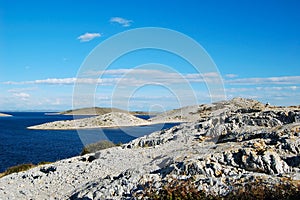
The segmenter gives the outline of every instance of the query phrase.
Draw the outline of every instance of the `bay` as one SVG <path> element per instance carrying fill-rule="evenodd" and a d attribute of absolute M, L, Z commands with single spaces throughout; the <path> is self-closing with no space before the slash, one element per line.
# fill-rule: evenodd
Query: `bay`
<path fill-rule="evenodd" d="M 43 123 L 61 120 L 69 120 L 74 118 L 70 115 L 60 115 L 55 113 L 35 112 L 5 112 L 14 116 L 10 117 L 0 117 L 0 172 L 2 172 L 9 167 L 25 163 L 31 163 L 36 164 L 43 161 L 53 162 L 62 159 L 79 155 L 84 145 L 102 140 L 109 140 L 115 143 L 126 143 L 138 137 L 149 134 L 157 130 L 168 128 L 176 125 L 176 123 L 164 124 L 159 124 L 148 126 L 98 129 L 80 130 L 78 133 L 77 130 L 30 130 L 26 127 Z M 147 120 L 148 116 L 147 116 L 138 116 Z M 82 117 L 89 117 L 87 116 L 79 116 Z"/>

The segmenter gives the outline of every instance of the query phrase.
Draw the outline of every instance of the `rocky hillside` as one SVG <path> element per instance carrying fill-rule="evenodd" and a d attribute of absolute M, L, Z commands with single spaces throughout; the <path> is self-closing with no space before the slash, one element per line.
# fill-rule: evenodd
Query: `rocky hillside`
<path fill-rule="evenodd" d="M 115 112 L 111 112 L 113 113 L 109 113 L 99 116 L 86 118 L 73 120 L 67 120 L 51 122 L 39 125 L 28 127 L 28 129 L 38 129 L 57 130 L 78 129 L 94 128 L 109 127 L 133 126 L 143 125 L 147 125 L 150 123 L 146 120 L 144 120 L 140 118 L 138 118 L 130 114 Z"/>
<path fill-rule="evenodd" d="M 150 121 L 155 122 L 191 122 L 195 121 L 199 119 L 199 115 L 202 118 L 211 115 L 217 115 L 220 113 L 224 113 L 224 112 L 229 110 L 246 109 L 251 109 L 259 111 L 266 109 L 267 106 L 257 101 L 249 99 L 237 98 L 235 98 L 230 101 L 216 102 L 217 103 L 189 106 L 185 107 L 168 111 L 164 113 L 158 115 L 150 119 Z"/>
<path fill-rule="evenodd" d="M 271 190 L 279 185 L 295 187 L 299 195 L 300 176 L 300 107 L 271 107 L 252 100 L 238 98 L 233 100 L 200 106 L 190 114 L 197 117 L 194 121 L 182 124 L 167 130 L 159 131 L 132 141 L 120 147 L 109 148 L 95 153 L 64 160 L 55 163 L 32 169 L 28 171 L 6 176 L 0 179 L 0 196 L 6 199 L 47 199 L 51 198 L 64 199 L 135 199 L 147 196 L 149 192 L 159 194 L 165 186 L 176 181 L 188 181 L 189 185 L 194 185 L 194 190 L 202 191 L 206 194 L 225 197 L 239 188 L 243 188 L 258 183 L 265 186 Z"/>

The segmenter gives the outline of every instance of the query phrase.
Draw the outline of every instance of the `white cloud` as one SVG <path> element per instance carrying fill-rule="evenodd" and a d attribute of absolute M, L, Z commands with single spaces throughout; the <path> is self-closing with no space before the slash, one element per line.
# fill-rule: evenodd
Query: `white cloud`
<path fill-rule="evenodd" d="M 139 69 L 108 69 L 110 70 L 100 71 L 91 71 L 86 73 L 86 75 L 96 76 L 105 75 L 123 75 L 129 73 L 134 74 L 132 73 L 139 74 L 145 74 L 152 73 L 156 71 L 160 72 L 162 71 L 156 70 Z"/>
<path fill-rule="evenodd" d="M 228 88 L 227 87 L 226 92 L 234 93 L 249 92 L 256 92 L 261 91 L 268 92 L 285 91 L 294 91 L 300 89 L 300 87 L 294 86 L 280 86 L 266 87 L 262 87 L 256 86 L 258 87 L 251 87 L 233 88 Z"/>
<path fill-rule="evenodd" d="M 26 100 L 31 96 L 27 93 L 22 92 L 20 93 L 14 93 L 13 96 L 21 99 L 22 100 Z"/>
<path fill-rule="evenodd" d="M 150 83 L 157 83 L 167 85 L 173 84 L 188 83 L 196 83 L 215 82 L 219 80 L 219 76 L 218 73 L 211 72 L 202 74 L 194 73 L 186 74 L 182 74 L 171 71 L 164 71 L 153 69 L 114 69 L 100 72 L 96 72 L 90 73 L 90 77 L 96 77 L 94 78 L 51 78 L 39 80 L 16 82 L 12 81 L 4 82 L 1 84 L 12 85 L 41 84 L 56 85 L 72 85 L 76 83 L 87 84 L 109 85 L 112 86 L 118 84 L 125 86 L 135 86 Z M 229 85 L 227 90 L 233 92 L 245 92 L 246 90 L 253 91 L 255 87 L 255 91 L 266 90 L 295 90 L 299 89 L 300 80 L 300 76 L 284 76 L 282 77 L 276 77 L 254 78 L 245 78 L 225 80 L 225 84 Z M 254 87 L 248 88 L 229 88 L 230 85 L 250 85 Z M 98 78 L 101 73 L 104 73 L 102 77 Z M 268 85 L 268 87 L 263 87 L 260 85 Z M 23 92 L 26 90 L 16 91 L 17 92 Z M 285 85 L 292 85 L 290 86 L 283 86 Z"/>
<path fill-rule="evenodd" d="M 282 76 L 280 77 L 273 77 L 255 78 L 244 78 L 228 80 L 225 82 L 231 84 L 243 85 L 247 85 L 264 84 L 300 84 L 300 76 Z"/>
<path fill-rule="evenodd" d="M 101 76 L 99 75 L 105 76 L 110 75 L 114 77 L 121 77 L 125 75 L 126 77 L 130 77 L 135 79 L 154 80 L 152 81 L 159 80 L 166 83 L 177 83 L 185 81 L 194 82 L 198 82 L 213 81 L 219 78 L 219 74 L 215 72 L 201 73 L 203 74 L 197 73 L 183 74 L 174 72 L 172 71 L 167 71 L 152 69 L 112 69 L 114 70 L 96 71 L 91 71 L 86 73 L 86 75 L 95 76 Z"/>
<path fill-rule="evenodd" d="M 53 102 L 53 105 L 60 105 L 61 104 L 61 100 L 58 98 L 54 100 L 56 101 Z"/>
<path fill-rule="evenodd" d="M 185 102 L 192 103 L 190 92 L 193 90 L 200 101 L 199 103 L 210 102 L 211 98 L 206 90 L 201 87 L 201 83 L 205 83 L 205 81 L 214 82 L 218 80 L 219 74 L 211 72 L 202 74 L 194 73 L 184 74 L 178 73 L 172 70 L 138 68 L 136 69 L 114 69 L 106 70 L 100 80 L 98 77 L 103 72 L 90 72 L 90 75 L 86 74 L 86 78 L 78 78 L 74 77 L 68 78 L 52 78 L 18 82 L 8 81 L 0 84 L 11 85 L 5 90 L 9 93 L 0 100 L 0 107 L 14 108 L 12 106 L 23 108 L 21 107 L 34 108 L 37 104 L 41 108 L 51 109 L 54 108 L 65 108 L 71 105 L 72 100 L 71 93 L 65 94 L 67 98 L 52 94 L 50 98 L 45 95 L 45 98 L 49 98 L 49 102 L 40 98 L 32 98 L 36 96 L 43 96 L 40 92 L 34 91 L 41 87 L 47 87 L 49 84 L 52 89 L 52 85 L 67 85 L 71 86 L 76 83 L 89 84 L 97 85 L 97 91 L 96 95 L 97 103 L 102 106 L 105 105 L 109 106 L 113 97 L 118 100 L 119 96 L 113 96 L 118 91 L 122 91 L 120 95 L 120 104 L 122 100 L 125 106 L 126 103 L 122 95 L 123 92 L 128 95 L 127 91 L 136 86 L 146 86 L 144 90 L 131 98 L 132 102 L 135 107 L 149 105 L 147 104 L 159 103 L 163 100 L 176 107 L 176 102 L 164 92 L 159 92 L 155 87 L 160 85 L 173 89 L 176 87 L 175 94 L 181 96 L 181 100 Z M 227 97 L 230 98 L 238 96 L 249 97 L 254 98 L 263 102 L 269 102 L 275 105 L 290 105 L 299 104 L 300 96 L 298 95 L 300 90 L 300 76 L 284 76 L 280 77 L 250 78 L 237 78 L 225 79 Z M 192 83 L 200 83 L 199 85 Z M 150 87 L 147 89 L 148 83 Z M 151 83 L 155 86 L 151 87 Z M 80 100 L 84 101 L 84 97 Z M 191 87 L 188 86 L 191 82 Z M 83 105 L 77 105 L 80 107 Z"/>
<path fill-rule="evenodd" d="M 13 93 L 19 93 L 24 92 L 37 90 L 39 88 L 35 87 L 30 87 L 26 88 L 19 88 L 9 89 L 8 92 Z"/>
<path fill-rule="evenodd" d="M 295 86 L 290 86 L 291 91 L 292 90 L 296 90 L 300 88 L 296 86 Z"/>
<path fill-rule="evenodd" d="M 27 98 L 31 96 L 27 93 L 15 93 L 14 96 L 23 98 Z"/>
<path fill-rule="evenodd" d="M 88 33 L 88 32 L 84 34 L 79 36 L 77 39 L 81 41 L 79 42 L 87 42 L 94 39 L 98 37 L 101 37 L 101 34 L 99 33 Z"/>
<path fill-rule="evenodd" d="M 226 74 L 225 77 L 228 78 L 235 78 L 239 76 L 236 74 Z"/>
<path fill-rule="evenodd" d="M 218 77 L 217 73 L 212 72 L 201 74 L 184 74 L 176 73 L 172 71 L 166 71 L 147 69 L 117 69 L 115 70 L 107 70 L 103 72 L 93 72 L 92 78 L 51 78 L 39 80 L 27 81 L 16 82 L 12 81 L 4 82 L 1 84 L 12 85 L 40 84 L 55 85 L 72 85 L 76 83 L 85 84 L 113 85 L 120 84 L 124 86 L 136 86 L 144 84 L 153 83 L 167 85 L 173 84 L 190 83 L 197 83 L 212 82 L 216 81 Z M 102 73 L 104 73 L 101 78 L 96 78 Z"/>
<path fill-rule="evenodd" d="M 35 84 L 50 84 L 67 85 L 71 85 L 77 82 L 78 80 L 78 83 L 82 83 L 91 84 L 97 83 L 101 80 L 97 79 L 92 79 L 86 78 L 86 79 L 68 78 L 49 78 L 47 79 L 40 80 L 28 81 L 17 82 L 11 81 L 5 82 L 2 84 L 11 85 L 18 85 Z"/>
<path fill-rule="evenodd" d="M 111 23 L 117 23 L 123 26 L 123 27 L 127 27 L 131 26 L 131 25 L 133 21 L 131 20 L 129 20 L 124 18 L 118 17 L 112 17 L 110 20 Z"/>

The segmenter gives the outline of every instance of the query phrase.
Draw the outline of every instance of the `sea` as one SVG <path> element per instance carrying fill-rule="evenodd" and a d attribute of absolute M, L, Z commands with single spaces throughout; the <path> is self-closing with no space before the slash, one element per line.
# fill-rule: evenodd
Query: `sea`
<path fill-rule="evenodd" d="M 163 129 L 169 128 L 178 124 L 179 123 L 156 124 L 157 125 L 120 128 L 111 128 L 79 130 L 33 130 L 27 129 L 27 127 L 53 121 L 64 120 L 69 120 L 73 119 L 73 115 L 61 115 L 56 113 L 34 112 L 4 112 L 13 116 L 11 117 L 0 117 L 0 173 L 12 166 L 28 163 L 36 164 L 44 161 L 51 162 L 79 155 L 85 145 L 103 140 L 108 140 L 116 143 L 126 143 L 134 139 L 151 133 Z M 136 116 L 147 120 L 150 116 Z M 80 116 L 80 118 L 89 117 L 91 116 Z"/>

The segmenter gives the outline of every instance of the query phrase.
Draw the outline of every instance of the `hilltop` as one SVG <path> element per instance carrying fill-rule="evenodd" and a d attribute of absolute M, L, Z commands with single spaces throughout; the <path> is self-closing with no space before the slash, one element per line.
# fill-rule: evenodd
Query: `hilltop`
<path fill-rule="evenodd" d="M 67 115 L 101 115 L 113 112 L 126 113 L 128 113 L 134 115 L 154 115 L 158 113 L 151 113 L 143 111 L 128 111 L 117 108 L 113 108 L 97 107 L 91 107 L 87 108 L 73 109 L 61 112 L 58 114 Z"/>
<path fill-rule="evenodd" d="M 204 104 L 200 105 L 188 106 L 181 108 L 168 111 L 155 116 L 155 117 L 148 119 L 152 122 L 163 122 L 161 123 L 170 122 L 189 122 L 196 121 L 200 117 L 202 118 L 208 116 L 212 114 L 218 114 L 224 112 L 228 110 L 235 110 L 240 108 L 247 109 L 251 109 L 259 111 L 266 109 L 269 107 L 255 100 L 239 98 L 235 98 L 230 101 L 225 101 L 217 102 L 210 104 Z"/>
<path fill-rule="evenodd" d="M 95 107 L 92 107 L 88 108 L 84 108 L 69 110 L 61 112 L 58 114 L 67 115 L 101 115 L 113 112 L 125 113 L 129 113 L 127 111 L 116 108 L 105 108 Z"/>

